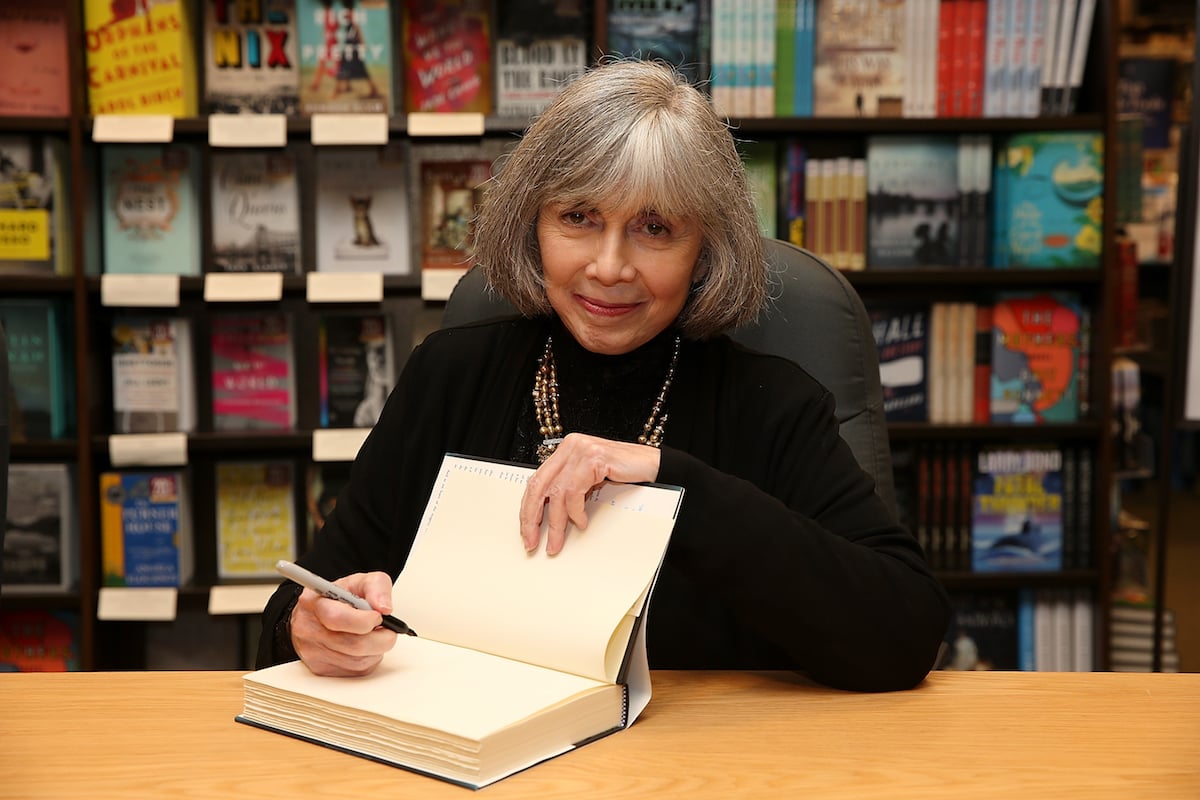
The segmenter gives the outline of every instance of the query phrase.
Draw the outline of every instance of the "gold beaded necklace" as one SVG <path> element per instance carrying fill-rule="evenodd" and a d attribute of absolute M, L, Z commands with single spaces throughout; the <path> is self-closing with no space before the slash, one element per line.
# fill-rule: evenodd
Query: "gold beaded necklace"
<path fill-rule="evenodd" d="M 563 440 L 563 429 L 559 412 L 559 398 L 556 367 L 552 345 L 552 338 L 548 336 L 543 353 L 539 359 L 532 393 L 539 434 L 543 437 L 535 452 L 539 463 L 544 463 Z M 667 396 L 672 382 L 680 351 L 681 338 L 676 334 L 671 358 L 665 379 L 637 441 L 656 448 L 661 448 L 664 430 L 668 417 L 664 410 Z"/>

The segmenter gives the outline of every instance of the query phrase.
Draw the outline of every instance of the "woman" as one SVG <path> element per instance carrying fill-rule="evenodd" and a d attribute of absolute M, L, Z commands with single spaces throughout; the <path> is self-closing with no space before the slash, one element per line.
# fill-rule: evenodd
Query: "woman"
<path fill-rule="evenodd" d="M 402 568 L 444 452 L 542 464 L 527 487 L 520 515 L 523 544 L 552 554 L 572 545 L 565 533 L 569 520 L 583 525 L 583 497 L 598 481 L 658 481 L 685 487 L 685 498 L 653 599 L 647 636 L 650 665 L 659 668 L 779 668 L 800 670 L 831 686 L 863 690 L 897 690 L 918 684 L 932 665 L 948 621 L 948 603 L 913 538 L 896 523 L 838 434 L 832 395 L 790 361 L 745 350 L 720 333 L 754 318 L 766 300 L 767 275 L 751 197 L 731 135 L 706 99 L 667 67 L 622 60 L 596 68 L 571 84 L 531 126 L 490 185 L 477 219 L 475 261 L 523 316 L 435 332 L 416 349 L 356 462 L 349 485 L 303 564 L 365 597 L 378 611 L 389 612 L 391 580 Z M 259 665 L 300 657 L 317 673 L 349 675 L 371 672 L 395 640 L 376 612 L 360 611 L 285 584 L 267 607 Z"/>

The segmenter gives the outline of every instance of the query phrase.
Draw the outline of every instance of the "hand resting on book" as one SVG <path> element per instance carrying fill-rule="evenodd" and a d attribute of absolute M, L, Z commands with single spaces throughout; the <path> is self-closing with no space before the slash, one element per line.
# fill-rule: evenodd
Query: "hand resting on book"
<path fill-rule="evenodd" d="M 395 645 L 397 634 L 381 626 L 381 615 L 391 612 L 392 581 L 386 572 L 355 573 L 333 582 L 367 600 L 376 611 L 359 610 L 339 601 L 324 597 L 311 589 L 303 589 L 290 616 L 291 639 L 296 652 L 314 674 L 349 677 L 370 674 L 378 666 L 384 655 Z"/>

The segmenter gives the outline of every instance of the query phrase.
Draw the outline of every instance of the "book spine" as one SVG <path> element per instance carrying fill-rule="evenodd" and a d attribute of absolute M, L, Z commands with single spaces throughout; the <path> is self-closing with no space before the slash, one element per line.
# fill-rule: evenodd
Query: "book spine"
<path fill-rule="evenodd" d="M 938 0 L 937 77 L 937 117 L 948 117 L 952 115 L 952 103 L 955 47 L 954 32 L 958 4 L 953 0 Z"/>
<path fill-rule="evenodd" d="M 800 21 L 800 0 L 779 0 L 776 11 L 774 32 L 775 42 L 775 61 L 774 65 L 775 85 L 773 113 L 775 117 L 788 118 L 797 116 L 797 48 L 798 28 Z"/>
<path fill-rule="evenodd" d="M 1016 115 L 1026 117 L 1037 117 L 1040 111 L 1041 99 L 1042 72 L 1046 43 L 1046 30 L 1047 0 L 1027 0 L 1029 18 L 1026 50 L 1027 54 L 1024 85 L 1020 92 L 1021 103 Z"/>
<path fill-rule="evenodd" d="M 768 118 L 775 115 L 776 75 L 776 0 L 756 0 L 752 4 L 755 8 L 755 76 L 753 100 L 753 117 Z"/>
<path fill-rule="evenodd" d="M 972 421 L 976 424 L 989 424 L 991 420 L 990 396 L 992 340 L 993 334 L 992 307 L 987 302 L 976 305 L 974 380 L 973 393 L 973 414 Z"/>
<path fill-rule="evenodd" d="M 850 221 L 851 231 L 849 236 L 850 248 L 850 257 L 848 268 L 855 271 L 860 271 L 866 269 L 866 205 L 867 193 L 866 160 L 861 158 L 854 158 L 851 163 L 851 172 Z"/>
<path fill-rule="evenodd" d="M 1031 0 L 1010 0 L 1007 16 L 1007 77 L 1004 90 L 1003 116 L 1013 117 L 1019 114 L 1022 105 L 1021 94 L 1024 88 L 1027 57 L 1026 43 L 1028 34 L 1028 14 L 1027 10 Z"/>
<path fill-rule="evenodd" d="M 1077 108 L 1079 91 L 1082 81 L 1091 34 L 1093 17 L 1097 0 L 1079 0 L 1076 23 L 1073 35 L 1065 83 L 1059 112 L 1064 115 L 1073 114 Z"/>
<path fill-rule="evenodd" d="M 1008 54 L 1009 50 L 1008 27 L 1008 7 L 1013 0 L 988 0 L 986 77 L 984 92 L 984 117 L 1000 117 L 1004 115 L 1005 101 L 1005 91 L 1008 81 Z"/>

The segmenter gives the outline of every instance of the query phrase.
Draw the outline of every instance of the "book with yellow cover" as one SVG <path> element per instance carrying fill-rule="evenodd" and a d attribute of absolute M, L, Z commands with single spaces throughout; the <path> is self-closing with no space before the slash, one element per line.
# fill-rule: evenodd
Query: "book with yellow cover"
<path fill-rule="evenodd" d="M 166 114 L 176 117 L 190 117 L 198 114 L 196 69 L 192 26 L 193 14 L 187 0 L 84 0 L 88 97 L 90 114 Z"/>
<path fill-rule="evenodd" d="M 604 483 L 587 498 L 588 528 L 569 528 L 564 549 L 551 558 L 541 549 L 527 554 L 519 535 L 518 510 L 531 467 L 446 455 L 405 566 L 393 587 L 393 608 L 420 636 L 402 636 L 371 676 L 356 678 L 316 676 L 299 660 L 246 674 L 240 721 L 467 786 L 480 787 L 630 725 L 649 702 L 650 684 L 642 620 L 683 497 L 683 489 L 657 485 Z"/>
<path fill-rule="evenodd" d="M 269 577 L 275 575 L 274 564 L 281 559 L 290 560 L 295 557 L 297 523 L 294 466 L 291 461 L 267 461 L 225 462 L 217 464 L 216 483 L 218 574 L 220 579 Z"/>

